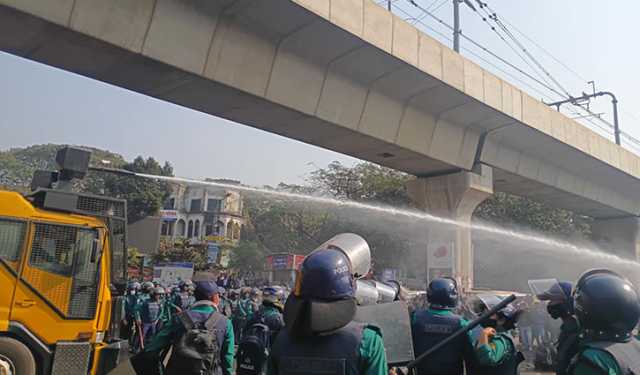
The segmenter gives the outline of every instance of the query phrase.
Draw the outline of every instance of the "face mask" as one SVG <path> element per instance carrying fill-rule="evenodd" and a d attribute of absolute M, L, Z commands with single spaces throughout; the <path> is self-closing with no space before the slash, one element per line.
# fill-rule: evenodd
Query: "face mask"
<path fill-rule="evenodd" d="M 492 328 L 496 329 L 498 325 L 497 321 L 493 319 L 487 319 L 482 325 L 483 327 L 488 328 Z"/>
<path fill-rule="evenodd" d="M 547 306 L 547 311 L 552 318 L 555 319 L 561 318 L 565 313 L 564 309 L 562 304 L 550 304 L 548 305 Z"/>
<path fill-rule="evenodd" d="M 135 295 L 136 293 L 136 291 L 135 290 L 131 290 L 130 293 L 131 295 Z"/>

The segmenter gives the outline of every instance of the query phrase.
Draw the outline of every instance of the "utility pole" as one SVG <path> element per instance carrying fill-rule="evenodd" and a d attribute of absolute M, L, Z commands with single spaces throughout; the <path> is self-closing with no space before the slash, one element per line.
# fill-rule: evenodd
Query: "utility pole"
<path fill-rule="evenodd" d="M 387 0 L 387 7 L 388 11 L 391 11 L 392 9 L 392 0 Z"/>
<path fill-rule="evenodd" d="M 475 6 L 468 0 L 453 0 L 454 14 L 453 46 L 454 51 L 460 53 L 460 38 L 462 31 L 460 27 L 460 3 L 464 3 L 471 9 L 476 12 Z"/>
<path fill-rule="evenodd" d="M 458 52 L 459 54 L 460 50 L 460 32 L 461 34 L 460 25 L 460 19 L 459 10 L 460 0 L 453 0 L 454 14 L 454 23 L 453 40 L 453 47 L 454 51 Z"/>

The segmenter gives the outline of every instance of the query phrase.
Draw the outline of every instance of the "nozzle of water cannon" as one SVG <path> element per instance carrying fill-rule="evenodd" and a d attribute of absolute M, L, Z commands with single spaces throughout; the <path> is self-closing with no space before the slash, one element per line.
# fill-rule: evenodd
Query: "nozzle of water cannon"
<path fill-rule="evenodd" d="M 361 279 L 356 281 L 356 301 L 359 306 L 364 306 L 377 304 L 380 299 L 380 292 L 376 286 L 376 282 L 372 280 L 363 280 Z"/>
<path fill-rule="evenodd" d="M 371 255 L 370 248 L 366 240 L 357 234 L 349 233 L 343 233 L 335 236 L 318 247 L 315 251 L 322 249 L 336 249 L 341 251 L 348 257 L 352 267 L 353 274 L 355 278 L 360 278 L 366 275 L 371 270 Z"/>
<path fill-rule="evenodd" d="M 356 300 L 358 305 L 362 306 L 385 303 L 390 303 L 395 301 L 398 299 L 399 291 L 399 283 L 385 283 L 380 281 L 360 279 L 356 281 Z"/>

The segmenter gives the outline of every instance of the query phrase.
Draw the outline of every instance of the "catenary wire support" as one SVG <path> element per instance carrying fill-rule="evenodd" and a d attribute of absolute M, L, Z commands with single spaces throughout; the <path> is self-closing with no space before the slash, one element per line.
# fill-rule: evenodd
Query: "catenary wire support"
<path fill-rule="evenodd" d="M 613 93 L 606 91 L 601 91 L 590 94 L 583 93 L 582 97 L 571 97 L 568 99 L 551 103 L 544 103 L 550 106 L 555 106 L 558 111 L 560 111 L 560 107 L 564 104 L 569 103 L 575 105 L 579 105 L 578 103 L 584 100 L 588 100 L 592 98 L 603 96 L 608 96 L 611 98 L 613 109 L 614 131 L 614 135 L 616 144 L 621 146 L 621 141 L 620 136 L 621 132 L 619 127 L 618 112 L 618 101 L 616 97 Z"/>

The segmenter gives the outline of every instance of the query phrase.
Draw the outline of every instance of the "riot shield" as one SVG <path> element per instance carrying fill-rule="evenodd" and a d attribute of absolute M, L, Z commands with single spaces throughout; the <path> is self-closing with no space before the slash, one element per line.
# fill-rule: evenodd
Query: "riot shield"
<path fill-rule="evenodd" d="M 566 295 L 566 294 L 561 287 L 557 279 L 553 278 L 554 279 L 548 279 L 528 280 L 529 287 L 532 292 L 539 300 L 560 303 L 566 302 L 570 297 Z"/>
<path fill-rule="evenodd" d="M 358 307 L 354 320 L 358 322 L 371 324 L 380 328 L 382 333 L 388 364 L 392 366 L 402 366 L 414 359 L 413 345 L 409 312 L 406 303 L 401 301 L 391 303 L 377 304 Z"/>

